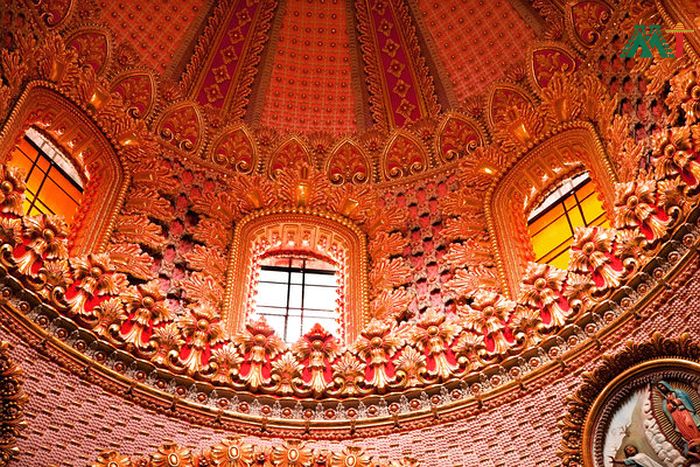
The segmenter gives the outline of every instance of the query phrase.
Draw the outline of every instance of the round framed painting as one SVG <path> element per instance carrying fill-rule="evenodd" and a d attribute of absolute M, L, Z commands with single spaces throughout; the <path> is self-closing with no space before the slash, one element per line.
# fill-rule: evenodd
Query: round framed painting
<path fill-rule="evenodd" d="M 634 467 L 681 467 L 700 466 L 700 364 L 678 358 L 663 358 L 642 363 L 627 370 L 612 380 L 595 400 L 586 418 L 583 435 L 584 465 L 599 467 L 629 466 Z"/>

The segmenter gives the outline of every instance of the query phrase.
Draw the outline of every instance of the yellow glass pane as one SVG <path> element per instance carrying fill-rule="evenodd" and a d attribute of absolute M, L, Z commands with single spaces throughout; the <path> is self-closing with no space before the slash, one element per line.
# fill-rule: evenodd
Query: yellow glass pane
<path fill-rule="evenodd" d="M 571 223 L 571 229 L 575 229 L 576 228 L 585 226 L 584 220 L 578 207 L 578 205 L 568 212 L 569 219 Z M 571 235 L 573 234 L 573 230 L 569 230 Z"/>
<path fill-rule="evenodd" d="M 541 257 L 545 255 L 554 248 L 555 248 L 565 240 L 571 236 L 571 233 L 568 222 L 565 216 L 561 216 L 540 232 L 532 237 L 532 242 L 536 257 Z"/>
<path fill-rule="evenodd" d="M 604 212 L 602 204 L 595 194 L 593 194 L 581 201 L 581 207 L 584 213 L 585 218 L 591 223 L 595 219 L 604 214 Z"/>
<path fill-rule="evenodd" d="M 558 217 L 563 214 L 563 207 L 559 204 L 554 206 L 532 222 L 528 227 L 531 236 L 536 234 L 548 225 Z"/>
<path fill-rule="evenodd" d="M 567 269 L 570 258 L 569 248 L 570 244 L 567 244 L 565 250 L 557 256 L 546 261 L 541 262 L 546 263 L 558 268 L 563 269 Z"/>
<path fill-rule="evenodd" d="M 586 226 L 586 223 L 607 228 L 609 224 L 602 205 L 595 191 L 595 186 L 590 180 L 576 190 L 576 197 L 572 194 L 561 199 L 554 204 L 555 208 L 543 214 L 528 226 L 536 259 L 539 263 L 547 263 L 559 268 L 566 269 L 568 265 L 570 255 L 569 251 L 573 238 L 573 228 Z M 565 208 L 567 217 L 562 215 L 562 203 Z"/>
<path fill-rule="evenodd" d="M 565 239 L 558 245 L 551 245 L 548 251 L 544 255 L 537 257 L 538 262 L 547 263 L 560 254 L 568 250 L 572 242 L 572 237 L 568 237 L 570 238 Z"/>

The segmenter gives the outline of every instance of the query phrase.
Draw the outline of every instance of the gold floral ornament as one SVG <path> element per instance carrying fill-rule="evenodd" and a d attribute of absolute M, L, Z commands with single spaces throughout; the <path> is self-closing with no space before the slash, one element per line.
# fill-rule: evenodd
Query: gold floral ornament
<path fill-rule="evenodd" d="M 190 309 L 175 321 L 184 338 L 185 342 L 180 352 L 180 359 L 189 373 L 200 373 L 208 369 L 212 350 L 223 343 L 223 333 L 218 312 L 209 303 L 203 303 Z"/>
<path fill-rule="evenodd" d="M 446 315 L 429 308 L 418 320 L 412 330 L 410 339 L 427 358 L 427 369 L 428 373 L 441 379 L 447 379 L 457 367 L 455 359 L 450 347 L 454 339 L 462 329 L 456 322 L 454 315 Z"/>
<path fill-rule="evenodd" d="M 354 343 L 353 348 L 367 364 L 369 381 L 366 381 L 367 384 L 381 390 L 394 381 L 395 377 L 393 364 L 391 362 L 391 358 L 402 344 L 402 340 L 396 336 L 395 329 L 392 324 L 376 320 L 372 320 L 362 331 L 358 340 Z"/>
<path fill-rule="evenodd" d="M 617 184 L 617 196 L 615 207 L 617 225 L 618 229 L 639 229 L 649 243 L 663 238 L 672 220 L 664 211 L 658 208 L 656 198 L 656 180 L 638 181 Z"/>
<path fill-rule="evenodd" d="M 120 331 L 122 338 L 127 342 L 132 344 L 140 351 L 153 352 L 153 338 L 154 328 L 171 319 L 171 312 L 160 289 L 158 280 L 154 280 L 145 284 L 130 287 L 122 294 L 128 319 L 122 325 Z"/>
<path fill-rule="evenodd" d="M 399 385 L 405 387 L 409 387 L 426 383 L 425 375 L 427 368 L 426 357 L 424 353 L 420 352 L 411 346 L 406 346 L 395 360 L 396 372 Z"/>
<path fill-rule="evenodd" d="M 253 464 L 254 456 L 254 450 L 252 445 L 243 441 L 239 438 L 232 438 L 230 439 L 225 439 L 208 450 L 205 451 L 204 458 L 208 460 L 210 464 L 216 467 L 248 467 Z"/>
<path fill-rule="evenodd" d="M 74 281 L 66 292 L 65 297 L 70 307 L 71 312 L 91 322 L 95 321 L 95 307 L 109 298 L 119 295 L 127 286 L 127 280 L 125 275 L 116 273 L 113 265 L 108 255 L 104 254 L 96 255 L 91 255 L 81 258 L 70 258 L 70 264 L 72 268 Z"/>
<path fill-rule="evenodd" d="M 350 396 L 362 394 L 367 392 L 361 386 L 365 379 L 365 364 L 357 359 L 357 358 L 351 351 L 347 351 L 340 356 L 332 366 L 333 376 L 333 382 L 335 389 L 331 392 L 334 394 L 341 394 Z"/>
<path fill-rule="evenodd" d="M 132 458 L 110 450 L 101 452 L 91 467 L 130 467 L 134 466 L 155 467 L 324 467 L 419 467 L 419 463 L 413 459 L 407 458 L 385 462 L 375 460 L 358 447 L 343 447 L 331 453 L 326 449 L 312 449 L 301 440 L 288 440 L 283 444 L 266 447 L 249 443 L 237 437 L 225 439 L 215 445 L 200 452 L 193 452 L 186 448 L 170 443 L 162 444 L 156 452 L 145 458 Z M 0 466 L 5 466 L 0 459 Z"/>
<path fill-rule="evenodd" d="M 243 380 L 248 384 L 251 389 L 256 389 L 269 383 L 270 379 L 271 362 L 285 347 L 284 343 L 278 336 L 274 334 L 274 330 L 269 326 L 262 316 L 259 320 L 247 323 L 245 331 L 233 336 L 233 340 L 240 348 L 246 362 L 249 366 L 249 369 L 242 368 L 240 374 Z"/>
<path fill-rule="evenodd" d="M 160 446 L 157 452 L 151 455 L 148 467 L 196 467 L 194 457 L 189 449 L 181 447 L 176 444 L 165 444 Z"/>
<path fill-rule="evenodd" d="M 546 264 L 529 263 L 520 287 L 520 302 L 539 311 L 542 325 L 546 327 L 562 327 L 573 312 L 563 293 L 563 288 L 567 272 Z"/>
<path fill-rule="evenodd" d="M 0 168 L 0 213 L 5 217 L 19 217 L 23 215 L 23 193 L 25 189 L 25 184 L 19 169 L 2 166 Z"/>
<path fill-rule="evenodd" d="M 331 467 L 368 467 L 372 464 L 370 458 L 358 447 L 347 447 L 341 452 L 332 454 Z"/>
<path fill-rule="evenodd" d="M 661 137 L 661 141 L 657 143 L 659 150 L 652 155 L 652 163 L 659 179 L 679 178 L 682 182 L 690 188 L 696 188 L 700 183 L 700 158 L 697 152 L 694 138 L 698 138 L 695 132 L 699 130 L 695 125 L 691 138 L 691 129 L 687 127 L 680 128 L 676 128 L 669 130 Z"/>
<path fill-rule="evenodd" d="M 452 348 L 457 362 L 464 371 L 470 371 L 475 369 L 484 365 L 484 361 L 487 353 L 483 334 L 475 334 L 472 332 L 462 332 L 455 341 Z"/>
<path fill-rule="evenodd" d="M 293 353 L 286 351 L 272 363 L 271 380 L 274 383 L 271 392 L 285 395 L 304 392 L 302 388 L 303 384 L 301 377 L 302 371 L 304 367 L 299 361 Z"/>
<path fill-rule="evenodd" d="M 515 343 L 510 328 L 506 325 L 515 306 L 515 303 L 494 292 L 485 290 L 476 290 L 471 304 L 458 306 L 458 310 L 463 320 L 464 329 L 483 335 L 486 351 L 490 354 L 503 354 Z"/>
<path fill-rule="evenodd" d="M 304 335 L 298 342 L 293 345 L 292 349 L 296 357 L 305 367 L 303 374 L 303 381 L 310 386 L 311 390 L 317 395 L 321 394 L 331 380 L 330 365 L 337 355 L 339 350 L 339 342 L 333 335 L 329 333 L 317 322 L 309 332 Z"/>
<path fill-rule="evenodd" d="M 24 231 L 24 244 L 16 246 L 13 253 L 19 273 L 31 276 L 36 276 L 45 263 L 68 258 L 67 237 L 68 228 L 64 221 L 61 217 L 43 215 L 39 217 L 23 217 Z"/>
<path fill-rule="evenodd" d="M 296 440 L 289 440 L 283 445 L 274 447 L 270 456 L 273 465 L 281 467 L 309 467 L 313 465 L 313 453 L 311 449 L 305 446 L 303 442 Z"/>
<path fill-rule="evenodd" d="M 597 289 L 604 289 L 618 286 L 624 273 L 624 269 L 620 260 L 613 255 L 613 249 L 614 231 L 607 230 L 599 227 L 589 227 L 585 228 L 577 228 L 575 233 L 571 251 L 570 270 L 579 273 L 590 275 Z"/>
<path fill-rule="evenodd" d="M 213 381 L 223 383 L 231 383 L 235 377 L 239 374 L 240 365 L 243 361 L 243 357 L 239 353 L 235 344 L 228 342 L 222 346 L 213 350 L 210 361 L 211 377 Z"/>
<path fill-rule="evenodd" d="M 180 356 L 181 350 L 185 343 L 180 330 L 175 322 L 168 322 L 164 326 L 155 328 L 152 340 L 156 350 L 150 358 L 156 363 L 163 364 L 172 368 L 179 368 L 178 362 Z"/>
<path fill-rule="evenodd" d="M 97 456 L 97 462 L 92 464 L 91 467 L 131 467 L 134 465 L 129 457 L 118 453 L 114 451 L 105 451 Z"/>

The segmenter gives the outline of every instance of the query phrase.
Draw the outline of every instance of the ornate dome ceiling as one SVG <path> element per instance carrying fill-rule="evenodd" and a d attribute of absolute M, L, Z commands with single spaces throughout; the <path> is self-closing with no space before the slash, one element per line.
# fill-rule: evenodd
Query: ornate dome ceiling
<path fill-rule="evenodd" d="M 241 117 L 251 124 L 270 127 L 285 132 L 327 132 L 336 136 L 361 132 L 377 125 L 382 128 L 403 127 L 422 119 L 435 117 L 441 109 L 457 108 L 484 92 L 489 84 L 523 67 L 523 53 L 536 37 L 542 37 L 542 20 L 527 1 L 441 0 L 390 1 L 294 0 L 281 2 L 229 0 L 218 2 L 153 0 L 146 2 L 96 2 L 91 9 L 74 7 L 85 23 L 105 23 L 112 32 L 116 51 L 124 62 L 145 65 L 157 71 L 164 81 L 177 81 L 192 99 L 223 112 L 222 119 Z M 55 22 L 63 12 L 55 11 Z"/>
<path fill-rule="evenodd" d="M 555 408 L 518 425 L 521 447 L 548 466 L 557 449 L 567 465 L 579 465 L 578 425 L 569 424 L 571 446 L 540 443 L 526 436 L 552 436 L 564 402 L 585 367 L 609 346 L 620 349 L 624 334 L 647 339 L 671 317 L 680 329 L 679 303 L 654 311 L 695 272 L 700 234 L 700 99 L 695 38 L 687 40 L 687 55 L 672 62 L 620 60 L 621 46 L 636 25 L 672 18 L 659 1 L 555 0 L 474 1 L 364 0 L 342 3 L 325 0 L 225 0 L 214 2 L 68 0 L 60 2 L 6 0 L 0 71 L 0 335 L 20 346 L 23 366 L 35 359 L 66 368 L 66 393 L 104 391 L 87 403 L 122 413 L 154 409 L 143 417 L 167 438 L 177 423 L 257 437 L 314 439 L 331 443 L 377 437 L 464 429 L 477 447 L 468 465 L 488 465 L 494 447 L 486 423 L 514 425 L 494 409 L 533 412 L 529 394 L 558 383 L 557 394 L 537 399 Z M 271 259 L 327 261 L 338 274 L 337 331 L 315 326 L 283 341 L 271 325 L 258 317 L 254 296 L 263 262 Z M 527 214 L 575 176 L 589 181 L 604 222 L 576 230 L 561 244 L 571 260 L 560 267 L 537 262 Z M 69 226 L 60 217 L 32 212 L 42 199 L 16 161 L 30 127 L 85 181 Z M 272 459 L 297 448 L 245 441 L 240 449 Z M 434 465 L 448 465 L 440 449 L 416 442 L 410 447 Z M 41 395 L 48 380 L 29 364 L 28 392 Z M 211 464 L 229 440 L 196 456 Z M 178 449 L 163 446 L 152 458 L 154 466 Z M 467 443 L 459 443 L 451 460 L 457 466 Z M 334 459 L 356 455 L 334 444 Z M 513 451 L 507 461 L 516 464 L 526 458 Z M 387 449 L 400 456 L 392 438 Z"/>

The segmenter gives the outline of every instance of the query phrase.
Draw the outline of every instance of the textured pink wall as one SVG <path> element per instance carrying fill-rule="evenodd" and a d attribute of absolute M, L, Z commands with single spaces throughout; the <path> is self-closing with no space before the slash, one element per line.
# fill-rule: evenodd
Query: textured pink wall
<path fill-rule="evenodd" d="M 82 466 L 94 460 L 99 450 L 107 448 L 116 449 L 126 454 L 145 454 L 153 451 L 164 441 L 173 441 L 195 448 L 204 448 L 231 434 L 224 431 L 192 426 L 181 420 L 156 413 L 112 395 L 96 385 L 89 384 L 52 363 L 6 330 L 0 328 L 0 337 L 15 343 L 11 355 L 23 367 L 26 377 L 25 390 L 30 398 L 26 411 L 29 425 L 19 443 L 21 454 L 15 465 L 30 466 Z M 597 355 L 583 355 L 565 371 L 549 376 L 544 389 L 534 389 L 517 397 L 507 396 L 499 401 L 500 407 L 489 407 L 484 413 L 450 424 L 436 424 L 427 428 L 406 433 L 396 433 L 372 439 L 358 439 L 344 443 L 363 446 L 368 453 L 382 459 L 394 459 L 409 456 L 419 459 L 423 466 L 550 466 L 558 463 L 555 453 L 559 442 L 557 422 L 564 412 L 565 397 L 577 389 L 581 373 L 594 367 Z M 700 339 L 700 280 L 700 272 L 696 273 L 642 324 L 632 321 L 606 340 L 604 348 L 611 348 L 610 352 L 619 351 L 627 341 L 642 341 L 657 330 L 670 337 L 687 331 L 696 339 Z M 336 443 L 311 443 L 312 447 L 335 447 Z M 246 437 L 250 441 L 267 444 L 276 441 Z"/>

